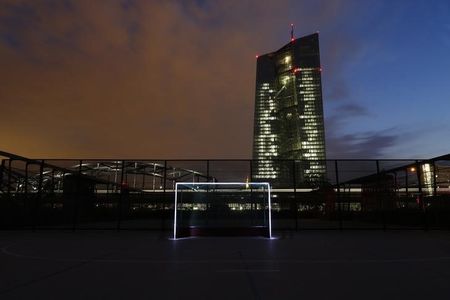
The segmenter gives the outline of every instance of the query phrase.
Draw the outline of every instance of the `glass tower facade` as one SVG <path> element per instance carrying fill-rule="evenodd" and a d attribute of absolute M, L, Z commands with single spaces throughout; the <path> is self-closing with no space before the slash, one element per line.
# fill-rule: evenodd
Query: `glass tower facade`
<path fill-rule="evenodd" d="M 257 60 L 253 153 L 255 163 L 253 170 L 253 179 L 260 180 L 281 181 L 285 178 L 292 178 L 293 165 L 288 165 L 281 160 L 296 160 L 294 177 L 299 184 L 317 183 L 325 180 L 326 170 L 325 142 L 321 80 L 321 69 L 319 49 L 319 38 L 317 33 L 297 39 L 294 39 L 277 51 L 259 56 Z"/>

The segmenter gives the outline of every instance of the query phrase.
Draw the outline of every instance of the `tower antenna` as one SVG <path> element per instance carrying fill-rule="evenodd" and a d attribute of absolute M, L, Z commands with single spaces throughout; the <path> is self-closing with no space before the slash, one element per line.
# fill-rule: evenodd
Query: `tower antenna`
<path fill-rule="evenodd" d="M 291 42 L 294 41 L 294 25 L 295 24 L 291 23 Z"/>

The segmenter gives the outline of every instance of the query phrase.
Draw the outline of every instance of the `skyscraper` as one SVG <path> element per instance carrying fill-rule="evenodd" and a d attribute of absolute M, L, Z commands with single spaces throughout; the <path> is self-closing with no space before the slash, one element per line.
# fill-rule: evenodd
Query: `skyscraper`
<path fill-rule="evenodd" d="M 257 180 L 282 180 L 287 177 L 292 177 L 292 167 L 281 160 L 299 160 L 295 167 L 296 181 L 302 183 L 315 183 L 324 180 L 326 172 L 324 125 L 321 80 L 321 69 L 319 49 L 319 37 L 317 33 L 296 39 L 291 37 L 291 41 L 280 49 L 274 52 L 258 56 L 257 63 L 254 128 L 253 157 L 256 161 L 253 170 L 253 177 Z"/>

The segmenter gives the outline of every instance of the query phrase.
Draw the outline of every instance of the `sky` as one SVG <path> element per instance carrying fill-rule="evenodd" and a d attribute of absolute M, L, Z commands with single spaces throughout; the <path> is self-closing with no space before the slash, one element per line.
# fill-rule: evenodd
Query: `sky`
<path fill-rule="evenodd" d="M 450 125 L 448 121 L 450 106 L 450 3 L 446 0 L 388 0 L 234 1 L 54 0 L 0 0 L 0 150 L 35 158 L 120 158 L 177 159 L 251 158 L 252 150 L 256 55 L 274 51 L 290 41 L 290 24 L 294 22 L 296 38 L 319 31 L 320 39 L 327 158 L 425 158 L 450 153 Z"/>

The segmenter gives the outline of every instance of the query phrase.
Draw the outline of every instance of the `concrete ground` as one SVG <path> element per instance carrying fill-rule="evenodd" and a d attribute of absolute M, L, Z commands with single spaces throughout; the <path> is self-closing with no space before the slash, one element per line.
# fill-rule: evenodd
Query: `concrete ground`
<path fill-rule="evenodd" d="M 0 235 L 0 299 L 219 299 L 423 299 L 450 299 L 450 232 L 396 231 L 323 231 L 275 232 L 276 239 L 235 237 L 212 238 L 188 238 L 174 241 L 167 238 L 166 234 L 144 231 L 78 231 L 74 232 L 52 231 L 27 232 L 23 231 L 2 231 Z"/>

